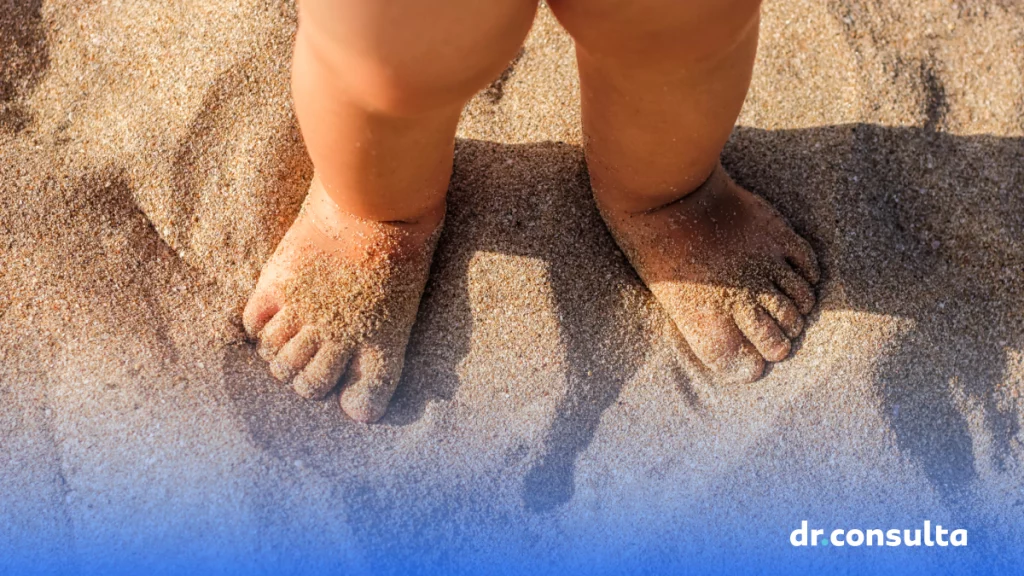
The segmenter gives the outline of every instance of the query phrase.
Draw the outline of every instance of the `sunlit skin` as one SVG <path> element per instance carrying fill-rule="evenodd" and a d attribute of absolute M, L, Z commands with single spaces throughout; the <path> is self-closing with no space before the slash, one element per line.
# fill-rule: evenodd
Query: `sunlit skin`
<path fill-rule="evenodd" d="M 575 40 L 579 66 L 585 150 L 595 201 L 616 240 L 698 357 L 725 380 L 748 382 L 761 376 L 765 362 L 785 359 L 812 306 L 818 269 L 813 251 L 766 201 L 732 182 L 717 160 L 736 120 L 749 85 L 757 44 L 759 1 L 551 0 L 549 6 Z M 292 382 L 305 396 L 320 396 L 342 381 L 341 408 L 358 421 L 379 419 L 400 376 L 401 362 L 381 362 L 380 357 L 403 357 L 406 338 L 391 338 L 393 349 L 373 348 L 378 372 L 361 371 L 360 346 L 318 341 L 315 345 L 290 342 L 318 320 L 294 316 L 275 324 L 275 317 L 288 307 L 289 285 L 306 264 L 295 253 L 314 253 L 341 266 L 359 266 L 365 250 L 396 251 L 395 258 L 431 258 L 430 237 L 443 221 L 457 124 L 462 108 L 473 95 L 501 73 L 520 48 L 538 8 L 535 1 L 302 0 L 293 60 L 292 87 L 296 114 L 316 172 L 306 209 L 285 236 L 290 248 L 278 250 L 266 266 L 244 313 L 245 326 L 280 379 Z M 373 225 L 401 229 L 403 242 L 374 245 Z M 384 315 L 397 325 L 381 328 L 394 334 L 408 334 L 415 315 Z M 317 222 L 338 223 L 324 235 Z M 383 290 L 401 290 L 385 280 Z M 360 309 L 342 312 L 358 318 Z M 340 281 L 335 290 L 352 289 Z"/>

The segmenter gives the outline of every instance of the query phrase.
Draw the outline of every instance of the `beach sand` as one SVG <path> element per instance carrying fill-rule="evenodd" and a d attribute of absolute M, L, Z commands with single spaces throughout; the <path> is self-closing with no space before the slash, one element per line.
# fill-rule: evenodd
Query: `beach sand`
<path fill-rule="evenodd" d="M 1016 2 L 766 2 L 753 86 L 722 161 L 739 183 L 769 198 L 819 252 L 824 271 L 819 304 L 792 356 L 751 386 L 722 385 L 699 365 L 613 243 L 590 198 L 581 148 L 578 87 L 571 41 L 544 7 L 514 66 L 468 105 L 459 134 L 449 211 L 395 398 L 382 423 L 366 426 L 345 419 L 334 396 L 308 402 L 277 384 L 241 333 L 240 312 L 264 262 L 296 214 L 312 173 L 289 105 L 288 74 L 295 15 L 290 3 L 251 0 L 164 2 L 7 1 L 0 12 L 0 558 L 96 572 L 175 554 L 178 563 L 282 574 L 281 567 L 398 573 L 412 560 L 450 571 L 472 571 L 500 557 L 569 567 L 598 558 L 623 565 L 661 555 L 681 566 L 727 569 L 721 557 L 699 555 L 747 530 L 733 553 L 782 554 L 799 519 L 841 519 L 849 526 L 874 525 L 880 518 L 935 519 L 977 527 L 988 537 L 957 556 L 908 555 L 905 562 L 943 570 L 975 561 L 1024 536 L 1024 46 L 1024 9 Z M 749 547 L 776 540 L 779 550 Z"/>

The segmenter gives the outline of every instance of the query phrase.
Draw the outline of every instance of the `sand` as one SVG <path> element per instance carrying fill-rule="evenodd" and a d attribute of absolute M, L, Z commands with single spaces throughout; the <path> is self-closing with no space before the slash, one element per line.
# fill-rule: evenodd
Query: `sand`
<path fill-rule="evenodd" d="M 452 572 L 501 567 L 576 568 L 599 560 L 623 567 L 655 559 L 683 568 L 726 572 L 737 557 L 785 558 L 789 533 L 804 518 L 824 524 L 918 526 L 923 518 L 970 526 L 976 545 L 954 554 L 865 555 L 864 561 L 951 572 L 982 560 L 1006 571 L 1024 532 L 1024 22 L 1019 2 L 767 2 L 753 86 L 722 161 L 737 182 L 769 198 L 818 251 L 825 272 L 816 309 L 793 355 L 752 386 L 722 386 L 696 362 L 608 235 L 590 199 L 580 145 L 578 91 L 571 41 L 543 8 L 520 57 L 495 85 L 470 102 L 460 129 L 449 209 L 395 399 L 383 421 L 370 427 L 343 419 L 334 397 L 310 402 L 279 386 L 241 332 L 240 312 L 264 262 L 298 211 L 312 172 L 289 107 L 288 69 L 295 14 L 291 3 L 257 2 L 6 1 L 0 5 L 0 555 L 0 572 L 21 563 L 91 572 L 145 566 L 153 573 L 196 566 L 272 574 L 309 569 L 400 573 L 410 560 Z"/>

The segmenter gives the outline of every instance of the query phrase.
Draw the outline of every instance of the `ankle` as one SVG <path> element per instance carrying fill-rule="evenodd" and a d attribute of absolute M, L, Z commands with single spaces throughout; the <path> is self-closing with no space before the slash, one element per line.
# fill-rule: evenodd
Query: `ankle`
<path fill-rule="evenodd" d="M 303 207 L 303 212 L 309 217 L 315 228 L 329 238 L 337 239 L 347 235 L 347 231 L 368 227 L 384 227 L 402 231 L 413 237 L 428 237 L 442 224 L 446 209 L 446 203 L 443 195 L 439 201 L 432 202 L 409 214 L 404 214 L 401 219 L 382 218 L 375 214 L 365 214 L 340 204 L 328 194 L 319 177 L 315 175 Z"/>
<path fill-rule="evenodd" d="M 643 193 L 638 193 L 632 190 L 626 185 L 608 183 L 592 177 L 592 185 L 594 198 L 600 212 L 605 215 L 627 216 L 654 213 L 683 199 L 701 190 L 722 184 L 729 178 L 721 164 L 717 163 L 711 170 L 702 177 L 693 178 L 690 183 L 665 189 Z"/>

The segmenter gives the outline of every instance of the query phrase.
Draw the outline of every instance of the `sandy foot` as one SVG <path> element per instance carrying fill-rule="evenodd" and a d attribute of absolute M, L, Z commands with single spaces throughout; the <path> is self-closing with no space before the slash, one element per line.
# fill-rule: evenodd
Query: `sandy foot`
<path fill-rule="evenodd" d="M 415 318 L 443 218 L 443 212 L 431 220 L 410 224 L 373 222 L 345 213 L 328 197 L 318 179 L 314 178 L 301 212 L 266 265 L 242 316 L 247 334 L 258 341 L 259 354 L 268 361 L 275 378 L 291 383 L 296 392 L 307 398 L 321 398 L 341 383 L 340 403 L 343 410 L 356 421 L 371 422 L 382 417 L 401 375 L 407 341 Z"/>
<path fill-rule="evenodd" d="M 791 351 L 791 339 L 802 333 L 805 316 L 815 305 L 813 286 L 820 280 L 816 257 L 810 245 L 793 231 L 781 215 L 763 199 L 735 184 L 719 165 L 706 183 L 680 200 L 654 210 L 635 214 L 602 212 L 610 230 L 645 283 L 659 301 L 703 363 L 730 381 L 751 382 L 761 376 L 766 360 L 774 362 L 784 359 Z"/>

